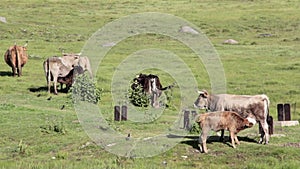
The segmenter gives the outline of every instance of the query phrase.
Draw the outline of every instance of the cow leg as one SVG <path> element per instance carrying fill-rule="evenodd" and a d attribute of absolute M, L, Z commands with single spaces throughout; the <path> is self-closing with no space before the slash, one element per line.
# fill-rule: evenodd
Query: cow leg
<path fill-rule="evenodd" d="M 17 68 L 17 73 L 19 78 L 22 74 L 22 72 L 21 68 Z"/>
<path fill-rule="evenodd" d="M 151 106 L 155 108 L 159 108 L 159 105 L 158 96 L 156 92 L 152 92 L 151 99 Z"/>
<path fill-rule="evenodd" d="M 12 75 L 15 76 L 16 74 L 16 69 L 13 65 L 12 67 Z"/>
<path fill-rule="evenodd" d="M 269 132 L 268 125 L 265 119 L 264 121 L 260 121 L 259 126 L 260 124 L 260 128 L 262 128 L 261 137 L 259 143 L 262 144 L 263 142 L 263 140 L 265 140 L 265 144 L 268 144 L 269 140 Z"/>
<path fill-rule="evenodd" d="M 57 89 L 57 77 L 55 77 L 53 78 L 54 82 L 54 94 L 57 95 L 58 94 Z"/>
<path fill-rule="evenodd" d="M 224 142 L 224 130 L 222 128 L 221 133 L 221 135 L 219 140 L 222 142 Z"/>
<path fill-rule="evenodd" d="M 20 71 L 18 67 L 17 69 L 17 74 L 19 78 L 20 76 Z"/>
<path fill-rule="evenodd" d="M 47 82 L 48 92 L 50 95 L 51 87 L 51 83 L 47 78 Z"/>
<path fill-rule="evenodd" d="M 199 136 L 200 150 L 201 152 L 206 153 L 208 152 L 206 144 L 208 131 L 207 129 L 203 129 L 201 135 Z"/>
<path fill-rule="evenodd" d="M 49 73 L 50 75 L 50 72 L 48 72 L 46 73 L 47 77 L 46 79 L 47 79 L 48 92 L 50 95 L 51 91 L 51 76 L 47 74 Z"/>
<path fill-rule="evenodd" d="M 230 130 L 230 134 L 232 146 L 234 148 L 236 148 L 235 143 L 235 133 L 231 131 Z"/>
<path fill-rule="evenodd" d="M 234 139 L 235 139 L 235 143 L 239 145 L 240 145 L 240 143 L 238 139 L 236 133 Z"/>
<path fill-rule="evenodd" d="M 62 92 L 63 90 L 63 83 L 60 83 L 60 88 Z"/>
<path fill-rule="evenodd" d="M 17 66 L 17 72 L 19 77 L 22 76 L 22 69 L 21 64 Z"/>
<path fill-rule="evenodd" d="M 199 139 L 202 139 L 200 140 L 202 141 L 198 140 L 200 141 L 201 148 L 203 153 L 207 153 L 208 152 L 206 142 L 207 140 L 207 136 L 206 135 L 202 133 Z"/>

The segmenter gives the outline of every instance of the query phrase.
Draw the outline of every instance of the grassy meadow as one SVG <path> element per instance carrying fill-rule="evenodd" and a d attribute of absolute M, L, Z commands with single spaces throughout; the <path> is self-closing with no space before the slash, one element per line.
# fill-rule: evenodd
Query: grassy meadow
<path fill-rule="evenodd" d="M 0 16 L 5 18 L 6 22 L 0 21 L 0 52 L 3 56 L 8 47 L 16 43 L 22 45 L 28 41 L 29 60 L 23 69 L 23 77 L 11 77 L 11 68 L 1 59 L 0 66 L 0 168 L 146 168 L 292 168 L 300 168 L 300 126 L 274 128 L 275 135 L 271 137 L 269 145 L 262 145 L 255 143 L 259 138 L 257 125 L 238 134 L 241 144 L 235 149 L 231 148 L 229 142 L 224 143 L 218 142 L 216 137 L 211 137 L 208 146 L 208 154 L 199 153 L 199 148 L 197 143 L 198 133 L 191 133 L 173 147 L 155 156 L 144 158 L 125 157 L 110 153 L 91 139 L 82 126 L 73 105 L 71 93 L 48 94 L 42 63 L 47 57 L 60 56 L 62 52 L 71 53 L 79 53 L 85 46 L 90 37 L 103 26 L 122 17 L 143 12 L 157 12 L 170 14 L 188 21 L 198 27 L 205 34 L 217 51 L 225 71 L 227 93 L 255 95 L 265 93 L 270 99 L 270 113 L 277 121 L 277 103 L 290 103 L 292 120 L 300 120 L 300 5 L 298 0 L 279 1 L 240 0 L 228 1 L 185 0 L 167 1 L 156 0 L 142 1 L 123 1 L 105 0 L 101 1 L 63 0 L 25 0 L 14 1 L 3 0 L 0 5 Z M 97 105 L 109 127 L 124 135 L 131 133 L 131 138 L 147 138 L 160 134 L 171 126 L 182 111 L 180 107 L 180 90 L 177 86 L 171 91 L 172 97 L 168 107 L 158 117 L 147 114 L 144 118 L 150 123 L 135 123 L 134 121 L 118 122 L 113 121 L 112 77 L 123 59 L 137 51 L 148 49 L 159 49 L 170 51 L 180 57 L 191 70 L 198 84 L 198 89 L 206 89 L 211 92 L 211 85 L 205 66 L 192 50 L 177 40 L 167 36 L 154 34 L 144 34 L 127 38 L 114 46 L 102 60 L 95 77 L 98 88 L 102 90 L 101 99 Z M 153 68 L 142 72 L 158 74 L 163 86 L 174 83 L 174 78 L 164 71 Z M 222 44 L 225 39 L 235 39 L 240 43 L 236 45 Z M 192 100 L 197 98 L 196 88 L 194 93 L 190 93 Z"/>

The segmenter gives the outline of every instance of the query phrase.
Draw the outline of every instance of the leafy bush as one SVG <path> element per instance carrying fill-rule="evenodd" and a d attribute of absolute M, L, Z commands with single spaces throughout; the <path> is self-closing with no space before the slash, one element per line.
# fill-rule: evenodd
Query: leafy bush
<path fill-rule="evenodd" d="M 96 83 L 85 73 L 84 74 L 78 75 L 71 89 L 71 90 L 73 94 L 73 99 L 75 102 L 78 101 L 85 101 L 90 102 L 96 104 L 100 101 L 101 91 L 103 90 L 101 90 L 96 87 Z"/>
<path fill-rule="evenodd" d="M 191 127 L 190 130 L 190 134 L 196 134 L 200 133 L 201 130 L 199 124 L 195 122 L 194 122 Z"/>
<path fill-rule="evenodd" d="M 64 124 L 64 120 L 63 119 L 59 120 L 56 119 L 58 118 L 53 118 L 55 119 L 47 120 L 47 124 L 43 126 L 40 126 L 41 131 L 45 133 L 49 133 L 53 132 L 62 134 L 66 134 L 66 129 Z"/>
<path fill-rule="evenodd" d="M 140 85 L 139 85 L 135 88 L 137 89 L 131 89 L 130 87 L 129 92 L 129 99 L 132 104 L 139 107 L 148 107 L 150 102 L 149 100 L 149 96 L 147 96 L 143 90 L 142 86 Z"/>

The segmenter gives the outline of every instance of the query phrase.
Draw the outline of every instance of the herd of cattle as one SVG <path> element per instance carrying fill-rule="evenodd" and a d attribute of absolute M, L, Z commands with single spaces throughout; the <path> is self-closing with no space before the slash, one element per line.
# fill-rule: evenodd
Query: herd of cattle
<path fill-rule="evenodd" d="M 269 134 L 269 125 L 270 121 L 269 110 L 269 98 L 265 95 L 240 95 L 220 94 L 216 95 L 210 94 L 205 90 L 199 91 L 199 95 L 194 103 L 194 107 L 207 110 L 212 112 L 198 115 L 195 120 L 203 130 L 199 138 L 202 151 L 207 153 L 206 142 L 209 130 L 222 131 L 221 138 L 222 140 L 224 136 L 224 130 L 229 130 L 232 145 L 235 149 L 235 142 L 239 144 L 236 134 L 242 130 L 253 126 L 257 122 L 258 122 L 261 135 L 259 143 L 263 143 L 268 144 L 270 135 Z M 54 84 L 54 93 L 57 94 L 57 82 L 62 85 L 65 84 L 67 89 L 72 85 L 74 76 L 82 73 L 87 70 L 92 78 L 92 73 L 88 57 L 75 54 L 64 54 L 60 57 L 55 56 L 46 59 L 43 63 L 49 94 L 52 81 Z M 150 74 L 141 74 L 134 78 L 134 82 L 130 88 L 135 89 L 140 85 L 141 85 L 145 93 L 151 96 L 151 106 L 156 108 L 159 107 L 158 99 L 161 95 L 163 91 L 172 88 L 174 84 L 163 88 L 157 75 Z M 22 68 L 26 63 L 28 59 L 26 45 L 22 46 L 13 45 L 5 52 L 4 57 L 5 61 L 12 69 L 12 75 L 22 76 Z"/>
<path fill-rule="evenodd" d="M 61 57 L 54 56 L 46 59 L 43 63 L 44 70 L 47 82 L 48 92 L 50 93 L 51 86 L 51 82 L 55 83 L 54 84 L 54 94 L 57 94 L 57 82 L 61 84 L 61 88 L 65 83 L 67 91 L 73 83 L 76 75 L 84 73 L 84 71 L 88 71 L 92 78 L 92 72 L 90 64 L 88 57 L 84 56 L 80 56 L 79 54 L 63 54 L 63 56 Z M 27 43 L 23 46 L 17 46 L 16 44 L 12 46 L 5 52 L 4 57 L 5 62 L 12 68 L 12 75 L 15 76 L 17 75 L 20 76 L 22 75 L 22 67 L 27 63 L 28 59 L 27 48 L 26 49 Z"/>

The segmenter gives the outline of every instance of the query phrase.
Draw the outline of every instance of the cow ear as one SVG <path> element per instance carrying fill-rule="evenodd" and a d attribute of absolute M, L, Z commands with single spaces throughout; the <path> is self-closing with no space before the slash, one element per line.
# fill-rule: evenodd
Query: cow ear
<path fill-rule="evenodd" d="M 208 92 L 205 90 L 203 90 L 205 96 L 207 97 L 208 96 Z"/>

